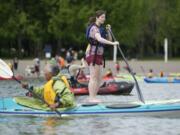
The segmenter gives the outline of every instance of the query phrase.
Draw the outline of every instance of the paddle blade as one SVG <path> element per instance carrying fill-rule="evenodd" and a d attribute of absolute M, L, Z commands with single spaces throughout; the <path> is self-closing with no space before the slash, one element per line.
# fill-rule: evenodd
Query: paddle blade
<path fill-rule="evenodd" d="M 13 73 L 9 66 L 1 59 L 0 60 L 0 77 L 5 78 L 5 79 L 12 78 L 13 77 Z"/>

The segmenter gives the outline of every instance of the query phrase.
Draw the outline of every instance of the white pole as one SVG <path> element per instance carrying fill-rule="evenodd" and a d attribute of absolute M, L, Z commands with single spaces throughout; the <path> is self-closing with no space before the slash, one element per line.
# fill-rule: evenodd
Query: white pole
<path fill-rule="evenodd" d="M 115 44 L 113 54 L 113 60 L 116 64 L 117 58 L 117 46 Z"/>
<path fill-rule="evenodd" d="M 164 62 L 167 63 L 168 61 L 168 39 L 166 37 L 164 40 Z"/>

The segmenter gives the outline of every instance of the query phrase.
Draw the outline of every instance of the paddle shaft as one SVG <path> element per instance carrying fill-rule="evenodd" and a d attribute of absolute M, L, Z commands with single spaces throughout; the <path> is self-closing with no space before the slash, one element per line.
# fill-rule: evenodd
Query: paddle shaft
<path fill-rule="evenodd" d="M 20 84 L 22 84 L 20 80 L 18 80 L 13 74 L 12 78 L 17 82 Z"/>
<path fill-rule="evenodd" d="M 127 66 L 129 72 L 132 76 L 135 82 L 138 95 L 139 100 L 145 104 L 145 102 L 141 91 L 136 78 L 130 67 L 128 62 L 127 61 L 125 56 L 124 55 L 124 54 L 121 49 L 119 45 L 118 44 L 118 48 L 123 58 L 123 59 Z M 109 29 L 109 31 L 114 41 L 117 41 L 112 31 L 112 30 Z"/>

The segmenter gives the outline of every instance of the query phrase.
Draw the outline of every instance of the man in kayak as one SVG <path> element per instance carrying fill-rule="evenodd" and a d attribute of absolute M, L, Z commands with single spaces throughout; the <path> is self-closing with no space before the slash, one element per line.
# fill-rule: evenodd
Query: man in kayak
<path fill-rule="evenodd" d="M 34 87 L 32 86 L 30 87 L 29 88 L 27 83 L 23 83 L 22 86 L 23 88 L 27 88 L 31 90 L 30 92 L 32 93 L 33 97 L 37 98 L 41 98 L 44 102 L 48 104 L 48 106 L 52 109 L 63 107 L 70 107 L 74 106 L 75 102 L 73 93 L 70 90 L 69 84 L 66 78 L 59 73 L 59 67 L 56 65 L 51 64 L 47 64 L 44 69 L 44 75 L 47 82 L 46 82 L 44 86 L 40 87 Z"/>
<path fill-rule="evenodd" d="M 82 75 L 82 70 L 86 68 L 87 66 L 87 64 L 85 60 L 84 59 L 83 57 L 81 60 L 81 65 L 75 64 L 68 64 L 65 66 L 63 67 L 65 68 L 61 68 L 61 74 L 65 75 L 69 80 L 71 85 L 71 87 L 76 87 L 77 82 L 78 83 L 77 79 L 80 78 L 78 77 Z M 53 61 L 55 63 L 57 62 L 53 59 L 50 61 Z M 84 77 L 86 77 L 85 75 L 84 73 Z"/>

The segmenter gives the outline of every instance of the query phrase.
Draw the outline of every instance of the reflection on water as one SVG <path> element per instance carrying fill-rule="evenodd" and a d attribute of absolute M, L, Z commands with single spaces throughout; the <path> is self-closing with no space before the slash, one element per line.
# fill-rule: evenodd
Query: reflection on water
<path fill-rule="evenodd" d="M 108 116 L 95 116 L 73 117 L 64 117 L 60 118 L 58 117 L 40 117 L 6 116 L 0 116 L 0 135 L 32 135 L 30 134 L 36 135 L 40 134 L 45 135 L 85 135 L 83 134 L 90 135 L 117 135 L 121 134 L 130 135 L 138 134 L 149 135 L 180 135 L 180 129 L 179 127 L 180 123 L 180 119 L 165 118 L 139 117 L 120 117 L 116 115 Z M 152 84 L 140 83 L 140 87 L 144 96 L 145 100 L 158 100 L 169 99 L 180 98 L 180 84 Z M 25 95 L 26 91 L 20 88 L 19 84 L 14 81 L 0 81 L 0 97 L 4 97 L 23 96 Z M 106 102 L 130 101 L 134 101 L 138 100 L 136 91 L 134 89 L 131 96 L 111 96 L 113 95 L 105 96 L 100 96 L 101 99 Z M 29 80 L 30 83 L 36 86 L 44 84 L 42 80 Z M 81 97 L 76 97 L 77 101 L 83 101 L 87 96 L 83 96 Z"/>
<path fill-rule="evenodd" d="M 48 117 L 50 118 L 46 118 L 41 124 L 43 128 L 42 129 L 43 134 L 46 135 L 56 135 L 57 134 L 58 135 L 57 131 L 56 133 L 56 128 L 58 128 L 58 126 L 64 125 L 68 125 L 68 121 L 71 119 L 66 119 L 58 117 Z"/>
<path fill-rule="evenodd" d="M 58 124 L 60 120 L 61 121 L 59 118 L 47 118 L 46 121 L 43 122 L 42 125 L 44 128 L 43 127 L 44 135 L 50 135 L 55 134 L 56 131 L 55 128 Z"/>

